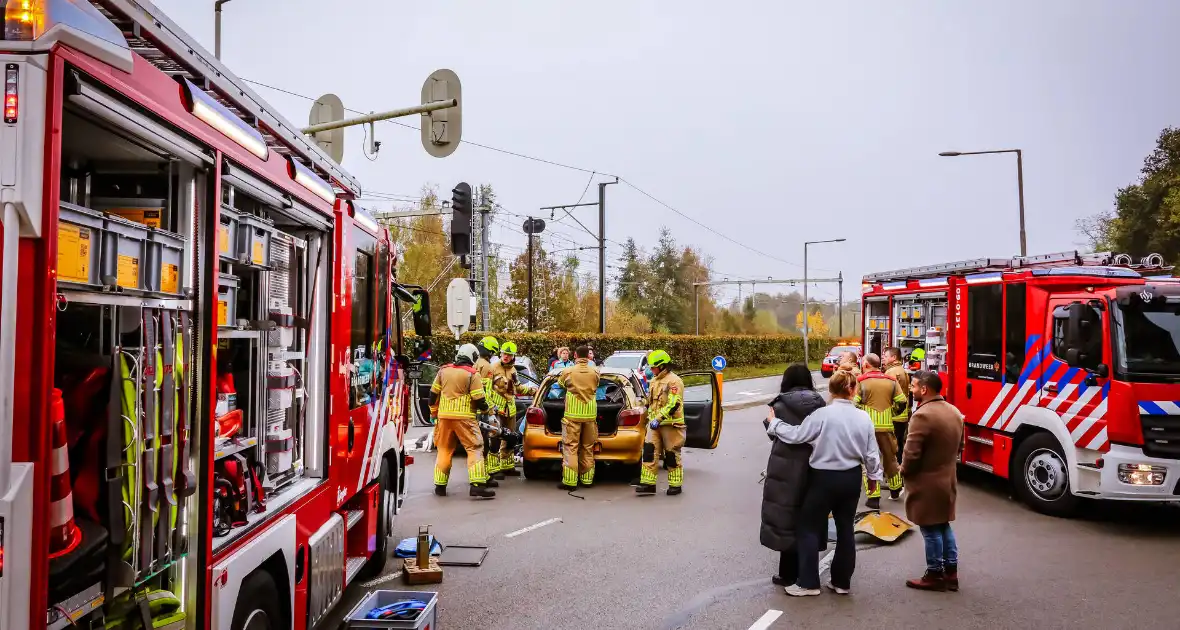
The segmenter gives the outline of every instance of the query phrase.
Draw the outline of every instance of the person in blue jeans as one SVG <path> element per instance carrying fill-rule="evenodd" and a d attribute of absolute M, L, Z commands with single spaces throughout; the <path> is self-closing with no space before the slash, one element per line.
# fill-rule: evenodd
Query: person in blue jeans
<path fill-rule="evenodd" d="M 917 409 L 911 416 L 901 467 L 901 473 L 907 490 L 905 503 L 907 518 L 920 527 L 925 544 L 926 570 L 923 576 L 906 582 L 907 587 L 923 590 L 942 591 L 959 589 L 958 570 L 959 560 L 957 542 L 950 523 L 955 520 L 955 507 L 957 495 L 957 460 L 963 444 L 963 415 L 941 396 L 942 380 L 935 371 L 923 370 L 916 373 L 911 381 L 911 390 Z"/>

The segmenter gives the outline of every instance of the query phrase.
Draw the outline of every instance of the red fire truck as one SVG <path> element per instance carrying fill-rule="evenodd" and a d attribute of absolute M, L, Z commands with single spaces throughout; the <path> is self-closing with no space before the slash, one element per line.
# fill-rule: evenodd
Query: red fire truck
<path fill-rule="evenodd" d="M 359 182 L 155 7 L 143 0 L 10 0 L 3 4 L 4 121 L 0 126 L 0 199 L 3 222 L 3 267 L 0 297 L 0 630 L 89 627 L 122 628 L 312 628 L 330 611 L 354 577 L 381 569 L 405 488 L 403 437 L 408 418 L 407 360 L 401 349 L 401 301 L 412 302 L 415 329 L 429 330 L 421 290 L 395 282 L 396 255 L 387 232 L 357 203 Z"/>
<path fill-rule="evenodd" d="M 862 279 L 865 350 L 878 353 L 886 346 L 898 346 L 908 358 L 920 347 L 925 355 L 918 365 L 941 372 L 945 397 L 965 414 L 966 434 L 961 463 L 1011 480 L 1017 495 L 1037 511 L 1057 515 L 1071 514 L 1082 498 L 1170 502 L 1180 501 L 1180 286 L 1158 255 L 1149 255 L 1134 265 L 1129 255 L 1067 253 L 1006 259 L 980 259 L 872 274 Z"/>

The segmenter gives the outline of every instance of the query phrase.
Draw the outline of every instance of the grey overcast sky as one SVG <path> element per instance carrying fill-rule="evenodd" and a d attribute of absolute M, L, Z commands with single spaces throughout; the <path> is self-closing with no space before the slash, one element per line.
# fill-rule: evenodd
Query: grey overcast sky
<path fill-rule="evenodd" d="M 368 111 L 416 104 L 423 79 L 436 68 L 453 68 L 464 82 L 464 139 L 624 177 L 657 198 L 744 245 L 801 264 L 803 240 L 847 237 L 847 243 L 812 247 L 813 276 L 843 270 L 852 296 L 863 273 L 982 256 L 1018 253 L 1016 168 L 1014 155 L 940 158 L 939 150 L 1024 149 L 1029 253 L 1069 250 L 1080 242 L 1074 220 L 1110 207 L 1117 188 L 1133 180 L 1162 127 L 1180 122 L 1180 87 L 1165 70 L 1180 50 L 1173 26 L 1180 22 L 1180 2 L 1157 0 L 823 2 L 602 0 L 593 4 L 545 1 L 235 0 L 224 7 L 223 60 L 240 76 L 311 96 L 335 91 L 349 108 Z M 427 156 L 413 130 L 379 124 L 380 159 L 369 163 L 361 152 L 362 131 L 349 131 L 344 164 L 368 189 L 416 197 L 424 184 L 436 184 L 444 196 L 459 180 L 493 184 L 505 209 L 519 214 L 579 199 L 589 175 L 466 145 L 446 160 Z M 689 222 L 623 184 L 608 189 L 608 238 L 653 246 L 660 225 L 670 226 L 679 242 L 695 246 L 712 256 L 717 277 L 754 278 L 797 276 L 801 268 L 758 255 Z M 213 0 L 157 0 L 158 5 L 211 50 L 213 46 Z M 309 102 L 258 87 L 258 91 L 295 122 L 306 120 Z M 566 220 L 549 239 L 555 249 L 593 240 Z M 518 218 L 508 216 L 493 238 L 511 248 L 524 245 Z M 595 272 L 595 252 L 586 251 L 583 272 Z M 576 213 L 593 229 L 593 208 Z M 620 248 L 610 245 L 607 262 L 613 265 Z M 834 296 L 834 288 L 818 287 L 819 297 Z"/>

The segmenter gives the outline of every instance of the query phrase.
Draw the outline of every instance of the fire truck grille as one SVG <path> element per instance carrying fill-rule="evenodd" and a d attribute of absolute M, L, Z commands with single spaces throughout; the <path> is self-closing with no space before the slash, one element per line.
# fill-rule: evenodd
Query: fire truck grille
<path fill-rule="evenodd" d="M 1147 456 L 1174 459 L 1180 459 L 1180 416 L 1160 415 L 1151 415 L 1143 414 L 1141 418 L 1144 440 L 1144 452 Z"/>

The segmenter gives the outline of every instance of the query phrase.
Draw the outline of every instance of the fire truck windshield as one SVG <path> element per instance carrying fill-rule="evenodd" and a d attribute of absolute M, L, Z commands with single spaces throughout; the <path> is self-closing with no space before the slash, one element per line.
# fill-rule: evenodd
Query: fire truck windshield
<path fill-rule="evenodd" d="M 1170 375 L 1180 379 L 1180 296 L 1159 296 L 1145 301 L 1137 295 L 1129 299 L 1116 301 L 1112 308 L 1116 349 L 1117 371 L 1135 380 L 1135 375 L 1152 375 L 1154 380 L 1161 376 Z"/>

